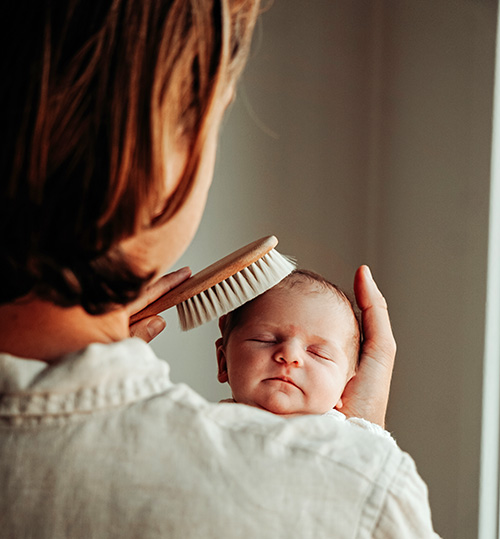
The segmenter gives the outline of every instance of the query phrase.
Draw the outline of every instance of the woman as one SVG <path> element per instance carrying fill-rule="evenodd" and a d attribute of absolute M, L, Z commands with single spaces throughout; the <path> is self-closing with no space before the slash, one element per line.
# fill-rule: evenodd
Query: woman
<path fill-rule="evenodd" d="M 4 134 L 1 160 L 0 257 L 4 278 L 0 299 L 0 474 L 2 491 L 0 517 L 2 533 L 9 537 L 263 537 L 281 535 L 306 537 L 370 535 L 384 537 L 425 537 L 433 535 L 425 487 L 411 461 L 392 441 L 362 439 L 366 448 L 354 466 L 342 460 L 362 434 L 355 429 L 334 431 L 315 421 L 292 423 L 259 411 L 209 404 L 185 386 L 170 383 L 167 364 L 157 359 L 147 344 L 129 334 L 150 340 L 164 324 L 155 316 L 129 329 L 129 316 L 190 275 L 185 269 L 159 279 L 188 246 L 200 221 L 212 176 L 219 125 L 246 57 L 258 8 L 258 0 L 70 0 L 61 3 L 40 1 L 28 8 L 19 1 L 9 14 L 11 31 L 2 56 L 4 79 L 1 102 Z M 385 304 L 366 268 L 359 269 L 354 286 L 364 318 L 365 340 L 359 374 L 346 389 L 343 412 L 383 424 L 395 351 Z"/>

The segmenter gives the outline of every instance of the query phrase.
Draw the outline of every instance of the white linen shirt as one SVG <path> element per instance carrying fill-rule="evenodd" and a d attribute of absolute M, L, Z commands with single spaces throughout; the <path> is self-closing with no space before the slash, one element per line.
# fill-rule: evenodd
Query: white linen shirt
<path fill-rule="evenodd" d="M 286 419 L 242 404 L 210 404 L 187 386 L 170 382 L 168 364 L 158 359 L 148 345 L 136 338 L 108 345 L 93 344 L 81 352 L 67 356 L 52 365 L 0 354 L 0 533 L 2 537 L 49 539 L 75 538 L 272 539 L 372 538 L 423 539 L 437 536 L 433 533 L 426 486 L 418 475 L 412 458 L 400 450 L 393 440 L 340 421 L 332 421 L 319 415 Z"/>

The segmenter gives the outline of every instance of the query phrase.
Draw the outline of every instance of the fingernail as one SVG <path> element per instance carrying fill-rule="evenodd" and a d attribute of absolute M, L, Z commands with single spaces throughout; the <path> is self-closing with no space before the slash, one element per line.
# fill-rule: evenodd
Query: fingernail
<path fill-rule="evenodd" d="M 189 276 L 191 275 L 191 271 L 190 267 L 186 266 L 186 267 L 181 268 L 175 272 L 176 275 L 180 277 Z"/>
<path fill-rule="evenodd" d="M 165 320 L 164 319 L 160 317 L 156 317 L 148 323 L 147 328 L 148 333 L 151 339 L 155 337 L 165 328 L 166 324 Z"/>
<path fill-rule="evenodd" d="M 365 269 L 368 280 L 371 284 L 369 285 L 372 286 L 374 290 L 378 290 L 376 291 L 380 292 L 380 290 L 377 284 L 374 279 L 370 269 L 368 266 L 365 266 L 366 270 Z"/>

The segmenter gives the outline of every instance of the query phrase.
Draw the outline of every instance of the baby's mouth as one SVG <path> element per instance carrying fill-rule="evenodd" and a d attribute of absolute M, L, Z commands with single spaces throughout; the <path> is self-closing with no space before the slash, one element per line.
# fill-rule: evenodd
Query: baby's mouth
<path fill-rule="evenodd" d="M 303 390 L 292 380 L 292 379 L 285 376 L 275 376 L 277 377 L 272 377 L 265 380 L 266 381 L 279 381 L 287 383 L 295 387 L 301 391 Z"/>

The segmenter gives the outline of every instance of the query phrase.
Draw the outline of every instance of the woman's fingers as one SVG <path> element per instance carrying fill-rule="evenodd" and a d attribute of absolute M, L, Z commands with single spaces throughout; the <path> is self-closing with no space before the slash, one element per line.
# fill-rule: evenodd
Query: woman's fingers
<path fill-rule="evenodd" d="M 161 296 L 174 288 L 190 277 L 191 273 L 190 269 L 186 267 L 172 273 L 165 275 L 150 285 L 139 298 L 127 306 L 127 310 L 130 316 L 138 312 Z M 130 336 L 137 337 L 149 342 L 160 333 L 166 326 L 165 320 L 161 317 L 156 315 L 148 317 L 130 325 Z"/>
<path fill-rule="evenodd" d="M 172 273 L 166 274 L 146 288 L 143 294 L 133 302 L 128 305 L 127 309 L 130 315 L 131 316 L 141 310 L 164 294 L 168 292 L 190 277 L 192 271 L 187 267 L 178 270 Z"/>
<path fill-rule="evenodd" d="M 363 335 L 364 336 L 359 367 L 355 377 L 348 384 L 343 396 L 344 405 L 342 410 L 346 415 L 360 417 L 384 426 L 392 373 L 396 350 L 396 346 L 391 327 L 386 301 L 376 285 L 367 266 L 361 266 L 356 273 L 354 287 L 357 302 L 362 314 Z"/>
<path fill-rule="evenodd" d="M 142 339 L 146 342 L 150 342 L 154 338 L 165 328 L 166 324 L 165 320 L 159 316 L 153 316 L 141 320 L 130 326 L 130 333 L 131 337 L 138 337 Z"/>
<path fill-rule="evenodd" d="M 363 355 L 370 354 L 376 361 L 385 363 L 392 369 L 396 352 L 396 343 L 393 335 L 386 300 L 379 290 L 372 276 L 368 266 L 361 266 L 356 273 L 354 287 L 357 302 L 362 314 L 363 336 L 364 340 L 363 345 Z"/>

